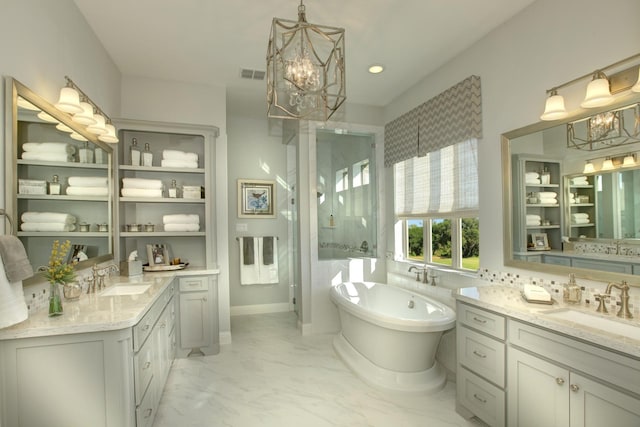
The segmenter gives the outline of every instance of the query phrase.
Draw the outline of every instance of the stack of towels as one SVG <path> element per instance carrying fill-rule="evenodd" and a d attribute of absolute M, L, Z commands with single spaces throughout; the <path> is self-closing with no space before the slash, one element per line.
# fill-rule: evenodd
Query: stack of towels
<path fill-rule="evenodd" d="M 22 145 L 23 152 L 21 158 L 27 160 L 37 160 L 63 162 L 74 162 L 75 147 L 72 145 L 67 143 L 53 142 L 28 142 Z"/>
<path fill-rule="evenodd" d="M 163 150 L 162 155 L 161 166 L 165 167 L 186 168 L 198 168 L 198 154 L 196 153 L 179 151 L 180 150 Z"/>
<path fill-rule="evenodd" d="M 578 176 L 576 177 L 571 178 L 571 185 L 576 186 L 585 186 L 590 185 L 586 176 Z"/>
<path fill-rule="evenodd" d="M 68 186 L 66 190 L 66 195 L 91 196 L 108 196 L 108 181 L 107 177 L 92 176 L 94 177 L 68 177 Z"/>
<path fill-rule="evenodd" d="M 571 220 L 572 224 L 578 225 L 583 224 L 589 224 L 590 222 L 589 214 L 585 213 L 572 213 L 571 216 Z"/>
<path fill-rule="evenodd" d="M 541 184 L 540 178 L 540 174 L 536 172 L 527 172 L 525 175 L 525 180 L 526 184 Z"/>
<path fill-rule="evenodd" d="M 523 288 L 523 294 L 525 298 L 529 302 L 540 302 L 547 303 L 551 302 L 551 296 L 549 292 L 541 286 L 530 284 L 525 284 Z"/>
<path fill-rule="evenodd" d="M 541 224 L 541 219 L 540 215 L 528 214 L 526 216 L 526 226 L 540 226 Z"/>
<path fill-rule="evenodd" d="M 558 203 L 557 198 L 557 193 L 555 192 L 539 192 L 534 194 L 538 198 L 538 202 L 541 204 L 549 204 L 554 205 Z"/>
<path fill-rule="evenodd" d="M 123 187 L 121 191 L 122 197 L 139 197 L 158 198 L 162 198 L 162 181 L 154 179 L 130 178 L 122 178 Z"/>
<path fill-rule="evenodd" d="M 163 215 L 163 225 L 165 231 L 180 232 L 196 232 L 200 230 L 199 215 L 195 214 L 173 214 L 171 215 Z"/>
<path fill-rule="evenodd" d="M 45 212 L 24 212 L 21 217 L 22 222 L 21 227 L 21 231 L 45 231 L 66 232 L 75 231 L 76 217 L 67 213 Z"/>
<path fill-rule="evenodd" d="M 570 193 L 569 198 L 569 203 L 571 204 L 575 204 L 576 202 L 575 194 L 574 193 Z"/>

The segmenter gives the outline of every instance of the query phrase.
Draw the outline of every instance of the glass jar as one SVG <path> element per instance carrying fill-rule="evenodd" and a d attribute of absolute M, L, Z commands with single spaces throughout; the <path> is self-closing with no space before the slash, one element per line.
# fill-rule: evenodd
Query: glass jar
<path fill-rule="evenodd" d="M 87 141 L 85 141 L 83 147 L 79 149 L 79 163 L 93 163 L 94 159 L 94 153 L 93 149 L 89 146 Z"/>
<path fill-rule="evenodd" d="M 48 182 L 48 194 L 53 195 L 60 195 L 61 193 L 61 182 L 60 184 L 58 175 L 53 175 L 52 179 L 53 180 Z"/>
<path fill-rule="evenodd" d="M 62 315 L 63 313 L 62 301 L 59 288 L 60 284 L 58 283 L 50 283 L 49 302 L 49 311 L 48 313 L 50 317 Z"/>
<path fill-rule="evenodd" d="M 540 174 L 540 183 L 543 185 L 549 185 L 550 183 L 550 173 L 547 167 L 546 168 L 545 166 Z"/>
<path fill-rule="evenodd" d="M 177 184 L 175 179 L 172 179 L 171 181 L 171 185 L 168 190 L 169 198 L 177 198 Z"/>
<path fill-rule="evenodd" d="M 132 143 L 130 149 L 131 166 L 140 166 L 141 162 L 141 153 L 139 148 L 138 147 L 137 142 L 137 138 L 132 138 Z"/>
<path fill-rule="evenodd" d="M 150 150 L 150 148 L 149 143 L 145 143 L 144 151 L 142 154 L 142 162 L 143 166 L 147 166 L 148 167 L 152 166 L 153 157 L 153 153 Z"/>

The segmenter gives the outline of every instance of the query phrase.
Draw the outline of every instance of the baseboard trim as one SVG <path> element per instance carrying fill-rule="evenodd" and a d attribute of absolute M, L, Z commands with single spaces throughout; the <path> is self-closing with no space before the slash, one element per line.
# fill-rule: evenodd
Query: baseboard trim
<path fill-rule="evenodd" d="M 231 332 L 220 332 L 219 335 L 219 340 L 221 345 L 225 345 L 233 343 L 232 342 L 232 337 Z"/>
<path fill-rule="evenodd" d="M 300 319 L 298 319 L 297 324 L 297 328 L 301 331 L 301 335 L 305 336 L 313 334 L 312 333 L 312 324 L 306 323 L 302 323 Z"/>
<path fill-rule="evenodd" d="M 233 306 L 230 309 L 230 316 L 240 315 L 263 314 L 269 313 L 273 313 L 286 312 L 291 311 L 289 303 L 275 303 L 271 304 L 259 304 L 255 305 Z"/>

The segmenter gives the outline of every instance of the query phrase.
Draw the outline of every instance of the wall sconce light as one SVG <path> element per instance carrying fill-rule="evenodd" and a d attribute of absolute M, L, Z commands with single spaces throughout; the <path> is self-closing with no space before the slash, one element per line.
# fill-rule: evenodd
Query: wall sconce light
<path fill-rule="evenodd" d="M 592 77 L 592 81 L 588 84 L 585 97 L 580 106 L 583 108 L 594 108 L 603 106 L 614 102 L 615 98 L 613 95 L 630 89 L 634 92 L 640 92 L 640 66 L 636 65 L 608 76 L 604 72 L 604 70 L 609 70 L 636 59 L 640 57 L 640 53 L 632 56 L 602 68 L 593 73 L 589 73 L 547 90 L 548 97 L 545 104 L 545 109 L 540 119 L 544 121 L 558 120 L 567 117 L 568 113 L 565 107 L 564 97 L 558 94 L 558 90 L 571 85 L 588 77 Z"/>
<path fill-rule="evenodd" d="M 71 120 L 85 126 L 87 131 L 96 135 L 101 142 L 116 143 L 119 141 L 117 137 L 115 128 L 112 124 L 111 120 L 81 89 L 66 75 L 66 86 L 61 89 L 59 101 L 55 106 L 60 110 L 71 115 Z M 80 140 L 81 135 L 75 133 L 74 139 Z"/>
<path fill-rule="evenodd" d="M 614 168 L 613 160 L 609 157 L 607 157 L 602 164 L 601 170 L 613 170 Z"/>
<path fill-rule="evenodd" d="M 591 173 L 595 172 L 595 168 L 591 160 L 587 160 L 584 167 L 583 172 L 584 174 Z"/>
<path fill-rule="evenodd" d="M 624 156 L 623 161 L 621 167 L 631 167 L 636 166 L 636 155 L 634 154 L 628 154 Z"/>

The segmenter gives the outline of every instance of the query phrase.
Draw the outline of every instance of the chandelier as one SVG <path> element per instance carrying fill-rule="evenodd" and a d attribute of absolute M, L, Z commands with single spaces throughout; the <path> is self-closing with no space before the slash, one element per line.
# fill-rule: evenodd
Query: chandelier
<path fill-rule="evenodd" d="M 346 100 L 345 79 L 345 52 L 344 29 L 311 24 L 306 21 L 305 8 L 301 0 L 298 10 L 298 22 L 276 18 L 273 19 L 267 54 L 267 87 L 268 117 L 327 121 Z"/>
<path fill-rule="evenodd" d="M 589 151 L 593 151 L 640 142 L 640 104 L 636 103 L 616 110 L 601 113 L 582 119 L 567 123 L 567 147 L 572 148 Z"/>

